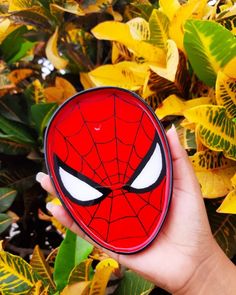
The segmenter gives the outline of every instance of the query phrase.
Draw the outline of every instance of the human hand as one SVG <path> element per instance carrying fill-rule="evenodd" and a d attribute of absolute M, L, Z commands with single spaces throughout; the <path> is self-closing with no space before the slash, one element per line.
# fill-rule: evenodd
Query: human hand
<path fill-rule="evenodd" d="M 102 249 L 120 263 L 137 272 L 144 277 L 170 292 L 177 294 L 223 294 L 214 292 L 215 287 L 211 288 L 212 293 L 210 293 L 205 285 L 206 279 L 213 277 L 212 268 L 215 272 L 217 266 L 223 264 L 228 269 L 233 270 L 232 266 L 220 249 L 212 236 L 206 213 L 202 196 L 197 180 L 190 162 L 186 153 L 180 144 L 175 128 L 171 128 L 167 133 L 168 140 L 172 154 L 174 179 L 173 186 L 173 194 L 170 208 L 163 226 L 156 239 L 144 250 L 136 254 L 128 255 L 118 254 Z M 54 206 L 50 203 L 47 207 L 51 212 L 61 223 L 74 232 L 94 244 L 82 231 L 68 214 L 62 206 Z M 48 175 L 40 173 L 37 177 L 37 179 L 45 190 L 55 195 L 55 192 L 51 183 Z"/>

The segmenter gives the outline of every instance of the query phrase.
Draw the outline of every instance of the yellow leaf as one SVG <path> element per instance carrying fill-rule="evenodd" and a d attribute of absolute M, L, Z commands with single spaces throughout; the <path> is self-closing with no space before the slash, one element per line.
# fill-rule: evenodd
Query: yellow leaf
<path fill-rule="evenodd" d="M 165 66 L 165 54 L 164 50 L 157 47 L 144 41 L 139 41 L 134 39 L 131 32 L 128 24 L 121 23 L 113 21 L 107 21 L 97 25 L 92 31 L 92 32 L 97 39 L 115 41 L 119 42 L 126 46 L 129 50 L 137 56 L 137 58 L 141 59 L 145 61 L 156 63 L 161 66 Z"/>
<path fill-rule="evenodd" d="M 9 19 L 3 19 L 0 24 L 0 43 L 4 40 L 7 35 L 7 32 L 11 24 Z"/>
<path fill-rule="evenodd" d="M 30 261 L 30 264 L 33 268 L 45 281 L 48 285 L 49 284 L 54 290 L 56 287 L 53 281 L 51 271 L 49 266 L 46 260 L 45 259 L 43 254 L 40 249 L 38 245 L 36 245 L 34 249 L 32 257 Z"/>
<path fill-rule="evenodd" d="M 82 73 L 81 71 L 80 76 L 80 81 L 83 86 L 84 89 L 88 89 L 94 87 L 95 87 L 95 85 L 90 78 L 88 74 L 89 73 Z"/>
<path fill-rule="evenodd" d="M 232 78 L 230 78 L 226 75 L 223 72 L 219 71 L 217 76 L 216 87 L 216 100 L 218 105 L 222 105 L 226 108 L 226 112 L 230 119 L 231 118 L 236 118 L 236 79 Z"/>
<path fill-rule="evenodd" d="M 53 14 L 58 11 L 65 12 L 73 14 L 80 16 L 84 16 L 85 14 L 81 8 L 80 8 L 79 4 L 75 2 L 70 2 L 72 3 L 65 3 L 64 6 L 61 6 L 57 4 L 50 4 L 50 9 Z"/>
<path fill-rule="evenodd" d="M 40 103 L 45 102 L 44 88 L 40 81 L 41 80 L 35 79 L 37 80 L 34 80 L 32 84 L 33 88 L 33 96 L 36 104 Z"/>
<path fill-rule="evenodd" d="M 139 41 L 146 41 L 150 39 L 150 34 L 149 23 L 144 19 L 140 17 L 136 17 L 138 18 L 134 18 L 127 22 L 127 26 L 128 25 L 133 39 Z"/>
<path fill-rule="evenodd" d="M 94 13 L 98 13 L 98 12 L 106 10 L 107 8 L 111 6 L 112 2 L 112 0 L 96 0 L 98 1 L 94 1 L 94 4 L 84 5 L 83 10 L 86 14 Z"/>
<path fill-rule="evenodd" d="M 134 61 L 135 59 L 134 54 L 130 52 L 126 46 L 118 42 L 113 42 L 112 47 L 112 64 L 115 64 L 124 61 Z"/>
<path fill-rule="evenodd" d="M 234 189 L 227 195 L 220 206 L 217 210 L 218 213 L 225 213 L 232 214 L 236 214 L 236 189 Z"/>
<path fill-rule="evenodd" d="M 89 278 L 91 269 L 91 265 L 93 261 L 94 260 L 89 258 L 81 262 L 80 264 L 75 266 L 72 270 L 69 276 L 68 283 L 68 285 L 71 285 L 75 283 L 85 281 L 89 281 Z"/>
<path fill-rule="evenodd" d="M 236 57 L 235 57 L 229 61 L 225 66 L 223 70 L 224 74 L 226 74 L 228 76 L 232 78 L 235 78 L 236 80 Z"/>
<path fill-rule="evenodd" d="M 114 10 L 112 6 L 109 6 L 106 10 L 106 12 L 110 14 L 114 19 L 116 21 L 122 21 L 123 17 L 122 16 L 119 12 L 115 11 Z"/>
<path fill-rule="evenodd" d="M 184 53 L 185 51 L 183 44 L 183 39 L 184 35 L 183 26 L 186 20 L 190 18 L 195 18 L 199 19 L 202 18 L 203 12 L 205 7 L 207 3 L 207 0 L 189 0 L 187 3 L 182 5 L 176 12 L 171 22 L 169 32 L 171 39 L 173 39 L 176 43 L 179 49 L 181 49 Z"/>
<path fill-rule="evenodd" d="M 176 73 L 178 68 L 179 62 L 179 54 L 178 49 L 175 42 L 172 40 L 168 40 L 167 43 L 167 48 L 166 67 L 164 68 L 152 65 L 150 65 L 151 70 L 158 75 L 168 80 L 173 82 L 175 81 Z"/>
<path fill-rule="evenodd" d="M 172 115 L 183 116 L 184 111 L 193 107 L 201 105 L 208 104 L 211 102 L 211 98 L 207 97 L 203 97 L 189 100 L 186 101 L 182 99 L 175 95 L 171 95 L 165 99 L 161 105 L 159 105 L 155 112 L 159 119 L 161 119 L 167 116 Z"/>
<path fill-rule="evenodd" d="M 33 6 L 33 1 L 31 0 L 9 0 L 9 8 L 8 10 L 9 12 L 21 10 L 28 8 L 32 8 L 30 7 Z"/>
<path fill-rule="evenodd" d="M 90 281 L 85 281 L 83 282 L 79 282 L 71 285 L 67 285 L 60 294 L 63 295 L 87 295 L 88 293 L 89 287 L 91 283 Z"/>
<path fill-rule="evenodd" d="M 174 16 L 174 15 L 180 7 L 180 4 L 178 0 L 161 0 L 159 1 L 160 9 L 160 10 L 164 12 L 168 17 L 171 21 Z"/>
<path fill-rule="evenodd" d="M 4 240 L 0 240 L 0 252 L 3 251 L 3 244 Z"/>
<path fill-rule="evenodd" d="M 236 159 L 236 124 L 231 119 L 227 117 L 226 110 L 224 107 L 212 105 L 202 105 L 189 109 L 184 112 L 184 115 L 189 121 L 197 124 L 197 132 L 199 132 L 199 135 L 203 144 L 212 150 L 217 151 L 223 151 L 226 157 L 232 159 Z"/>
<path fill-rule="evenodd" d="M 57 27 L 54 33 L 50 38 L 47 43 L 45 51 L 46 55 L 48 59 L 53 65 L 56 69 L 60 70 L 61 69 L 65 69 L 68 63 L 68 61 L 64 59 L 60 56 L 57 48 L 58 34 L 58 27 Z"/>
<path fill-rule="evenodd" d="M 54 102 L 61 103 L 72 96 L 77 92 L 73 85 L 68 81 L 67 80 L 60 77 L 56 77 L 55 84 L 55 86 L 53 87 L 49 87 L 44 89 L 44 93 L 47 102 Z"/>
<path fill-rule="evenodd" d="M 45 289 L 42 291 L 43 287 L 43 284 L 41 280 L 40 280 L 36 282 L 34 286 L 27 295 L 41 295 L 42 293 Z M 46 294 L 48 294 L 47 292 Z M 47 289 L 48 291 L 48 288 Z"/>
<path fill-rule="evenodd" d="M 115 65 L 107 65 L 101 66 L 94 70 L 88 73 L 89 78 L 95 86 L 113 86 L 120 87 L 134 91 L 140 89 L 143 85 L 145 80 L 145 76 L 148 70 L 148 64 L 143 64 L 141 65 L 134 62 L 122 62 Z"/>
<path fill-rule="evenodd" d="M 101 261 L 100 261 L 96 267 L 95 274 L 92 281 L 90 290 L 89 295 L 104 294 L 105 294 L 106 287 L 110 277 L 113 271 L 119 267 L 118 263 L 113 259 L 109 258 Z"/>
<path fill-rule="evenodd" d="M 236 162 L 228 159 L 224 157 L 222 153 L 215 152 L 208 150 L 206 151 L 197 152 L 194 156 L 190 157 L 190 159 L 193 165 L 196 175 L 201 186 L 202 192 L 204 197 L 209 198 L 215 198 L 225 196 L 232 188 L 232 184 L 230 180 L 235 172 L 236 166 Z"/>
<path fill-rule="evenodd" d="M 11 71 L 11 72 L 8 76 L 8 78 L 12 83 L 17 84 L 23 80 L 27 78 L 33 74 L 33 71 L 30 69 L 18 69 Z"/>

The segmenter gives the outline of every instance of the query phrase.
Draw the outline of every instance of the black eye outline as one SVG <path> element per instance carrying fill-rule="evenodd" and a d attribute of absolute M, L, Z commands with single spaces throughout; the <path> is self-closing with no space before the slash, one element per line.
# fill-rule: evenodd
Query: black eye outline
<path fill-rule="evenodd" d="M 148 192 L 150 191 L 159 185 L 163 179 L 166 173 L 166 165 L 165 160 L 164 162 L 165 156 L 164 151 L 158 135 L 156 133 L 152 144 L 150 148 L 138 167 L 129 180 L 123 187 L 123 189 L 129 192 L 142 193 Z M 156 148 L 157 143 L 159 145 L 161 153 L 162 159 L 162 168 L 160 173 L 156 181 L 149 186 L 140 189 L 132 187 L 132 184 L 135 180 L 142 172 L 144 168 L 152 156 Z"/>
<path fill-rule="evenodd" d="M 55 172 L 58 181 L 61 189 L 64 195 L 70 199 L 73 202 L 80 205 L 85 206 L 91 206 L 100 203 L 106 196 L 110 194 L 112 190 L 110 188 L 104 187 L 82 174 L 65 164 L 55 153 L 53 157 L 54 158 Z M 73 197 L 70 193 L 65 187 L 61 179 L 61 177 L 59 171 L 60 167 L 68 173 L 75 177 L 84 182 L 88 185 L 102 194 L 100 197 L 92 200 L 86 201 L 82 201 L 77 199 Z"/>

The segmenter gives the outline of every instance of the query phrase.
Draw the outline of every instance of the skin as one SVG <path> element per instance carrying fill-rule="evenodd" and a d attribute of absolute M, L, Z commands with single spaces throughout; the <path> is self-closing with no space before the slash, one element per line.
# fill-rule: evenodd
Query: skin
<path fill-rule="evenodd" d="M 198 294 L 216 295 L 220 294 L 229 295 L 236 293 L 236 268 L 231 261 L 227 258 L 214 239 L 211 232 L 200 188 L 192 167 L 185 150 L 181 146 L 175 128 L 173 127 L 167 132 L 167 136 L 171 151 L 173 162 L 174 179 L 173 188 L 173 195 L 170 208 L 164 225 L 158 236 L 149 247 L 137 254 L 129 255 L 121 255 L 104 250 L 107 253 L 121 264 L 135 271 L 152 282 L 173 294 L 180 295 L 184 294 L 193 295 Z M 61 223 L 74 232 L 94 244 L 79 228 L 63 208 L 49 203 L 47 208 Z M 49 176 L 43 173 L 39 173 L 37 179 L 43 188 L 50 193 L 55 195 Z"/>

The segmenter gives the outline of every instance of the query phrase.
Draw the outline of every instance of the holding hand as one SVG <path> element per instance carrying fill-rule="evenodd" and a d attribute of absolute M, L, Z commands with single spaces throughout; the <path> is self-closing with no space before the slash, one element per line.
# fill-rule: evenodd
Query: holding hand
<path fill-rule="evenodd" d="M 202 294 L 206 295 L 229 294 L 236 294 L 236 268 L 219 247 L 212 236 L 206 213 L 204 204 L 199 185 L 185 150 L 181 146 L 175 128 L 173 127 L 167 132 L 167 136 L 171 151 L 173 162 L 173 170 L 174 178 L 172 199 L 169 211 L 163 226 L 156 239 L 144 250 L 139 253 L 130 255 L 121 255 L 102 249 L 106 252 L 120 263 L 137 272 L 147 279 L 159 286 L 174 294 Z M 55 218 L 72 231 L 94 244 L 83 232 L 71 218 L 62 206 L 56 206 L 50 203 L 46 206 L 51 212 Z M 45 190 L 55 195 L 49 176 L 43 173 L 38 173 L 37 179 Z"/>

